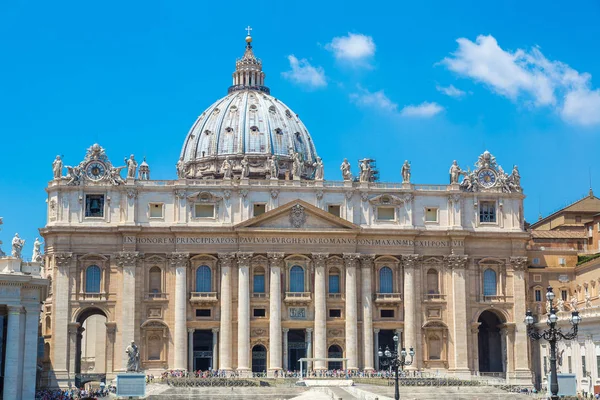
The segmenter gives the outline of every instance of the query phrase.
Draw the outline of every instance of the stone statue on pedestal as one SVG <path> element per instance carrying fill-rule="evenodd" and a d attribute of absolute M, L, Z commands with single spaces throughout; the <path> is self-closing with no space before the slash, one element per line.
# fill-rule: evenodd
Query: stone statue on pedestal
<path fill-rule="evenodd" d="M 573 296 L 570 301 L 571 307 L 571 311 L 576 311 L 577 309 L 577 305 L 578 301 L 576 297 L 574 296 Z"/>
<path fill-rule="evenodd" d="M 185 178 L 185 163 L 183 157 L 180 157 L 177 163 L 176 164 L 176 168 L 177 176 L 180 180 L 181 179 Z"/>
<path fill-rule="evenodd" d="M 231 179 L 232 175 L 232 166 L 229 160 L 229 157 L 226 157 L 222 164 L 221 169 L 223 173 L 223 178 L 226 179 Z"/>
<path fill-rule="evenodd" d="M 561 298 L 559 298 L 557 303 L 558 311 L 565 311 L 565 301 Z"/>
<path fill-rule="evenodd" d="M 360 168 L 359 181 L 362 182 L 368 182 L 370 181 L 371 169 L 368 159 L 364 159 L 359 161 L 360 162 L 359 166 Z"/>
<path fill-rule="evenodd" d="M 586 292 L 585 297 L 585 308 L 590 308 L 592 307 L 591 300 L 591 296 L 589 292 Z"/>
<path fill-rule="evenodd" d="M 324 176 L 324 166 L 321 158 L 317 157 L 316 161 L 317 162 L 312 165 L 315 169 L 315 180 L 323 180 Z"/>
<path fill-rule="evenodd" d="M 340 168 L 342 173 L 343 180 L 346 181 L 351 181 L 352 179 L 351 166 L 347 159 L 345 158 Z"/>
<path fill-rule="evenodd" d="M 42 262 L 43 258 L 41 251 L 41 246 L 42 242 L 38 240 L 40 238 L 36 238 L 33 246 L 34 246 L 33 250 L 32 259 L 33 262 Z"/>
<path fill-rule="evenodd" d="M 403 183 L 410 183 L 411 173 L 411 166 L 407 159 L 405 161 L 402 167 L 401 172 Z"/>
<path fill-rule="evenodd" d="M 132 154 L 129 159 L 125 158 L 125 162 L 127 166 L 127 178 L 135 178 L 135 176 L 136 170 L 138 165 L 134 158 L 134 155 Z"/>
<path fill-rule="evenodd" d="M 279 169 L 277 157 L 273 156 L 271 158 L 270 156 L 268 163 L 268 167 L 271 180 L 272 179 L 277 179 L 279 176 Z"/>
<path fill-rule="evenodd" d="M 293 159 L 292 170 L 293 168 L 292 174 L 294 178 L 300 179 L 302 174 L 302 162 L 300 153 L 294 151 L 293 155 Z"/>
<path fill-rule="evenodd" d="M 449 171 L 450 179 L 450 183 L 453 184 L 458 184 L 458 181 L 462 171 L 458 165 L 456 160 L 454 160 Z"/>
<path fill-rule="evenodd" d="M 248 178 L 249 174 L 249 162 L 246 155 L 240 162 L 241 166 L 241 176 L 244 180 L 244 178 Z"/>
<path fill-rule="evenodd" d="M 17 232 L 15 235 L 13 239 L 12 240 L 12 249 L 11 256 L 17 258 L 21 258 L 21 252 L 23 248 L 25 241 L 25 240 L 20 238 Z"/>
<path fill-rule="evenodd" d="M 132 339 L 130 344 L 125 351 L 128 355 L 127 368 L 127 372 L 140 372 L 140 360 L 139 349 Z"/>
<path fill-rule="evenodd" d="M 61 158 L 58 154 L 52 165 L 53 167 L 53 175 L 54 179 L 60 179 L 62 176 L 63 163 Z"/>

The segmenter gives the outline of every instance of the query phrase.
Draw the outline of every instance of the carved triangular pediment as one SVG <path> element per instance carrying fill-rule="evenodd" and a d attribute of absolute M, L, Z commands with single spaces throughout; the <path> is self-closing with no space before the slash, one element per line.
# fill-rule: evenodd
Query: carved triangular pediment
<path fill-rule="evenodd" d="M 254 229 L 274 229 L 319 230 L 332 231 L 330 230 L 345 231 L 360 230 L 360 227 L 348 221 L 333 215 L 314 206 L 302 200 L 295 200 L 258 216 L 250 219 L 239 224 L 235 227 L 237 230 Z"/>

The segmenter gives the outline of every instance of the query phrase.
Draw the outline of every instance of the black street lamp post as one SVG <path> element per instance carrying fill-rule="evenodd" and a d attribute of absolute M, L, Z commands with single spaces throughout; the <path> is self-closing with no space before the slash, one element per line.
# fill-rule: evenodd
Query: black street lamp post
<path fill-rule="evenodd" d="M 550 306 L 550 310 L 548 310 L 548 315 L 547 324 L 550 328 L 539 333 L 533 326 L 535 321 L 530 310 L 526 312 L 525 322 L 527 326 L 527 332 L 529 337 L 533 340 L 538 340 L 543 339 L 549 342 L 550 346 L 550 372 L 551 374 L 550 381 L 551 400 L 559 400 L 558 392 L 559 390 L 557 375 L 556 356 L 556 342 L 562 339 L 567 340 L 572 340 L 577 336 L 578 326 L 582 319 L 579 315 L 579 311 L 572 311 L 572 315 L 570 321 L 573 327 L 569 332 L 563 333 L 557 325 L 558 317 L 556 314 L 557 310 L 554 307 L 554 301 L 555 295 L 551 286 L 547 288 L 546 297 Z"/>
<path fill-rule="evenodd" d="M 413 358 L 415 353 L 412 347 L 409 349 L 408 353 L 404 347 L 401 350 L 399 354 L 398 349 L 398 343 L 399 339 L 396 333 L 393 338 L 394 342 L 394 350 L 390 351 L 388 345 L 383 353 L 380 347 L 378 353 L 381 365 L 385 367 L 391 366 L 394 370 L 395 374 L 395 400 L 399 400 L 399 371 L 400 366 L 403 372 L 405 366 L 410 366 L 413 362 Z M 407 355 L 410 355 L 410 361 L 406 361 Z"/>

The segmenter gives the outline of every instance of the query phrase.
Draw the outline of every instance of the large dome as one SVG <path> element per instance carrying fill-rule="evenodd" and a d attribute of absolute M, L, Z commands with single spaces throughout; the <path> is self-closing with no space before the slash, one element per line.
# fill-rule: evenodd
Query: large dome
<path fill-rule="evenodd" d="M 183 176 L 191 178 L 220 178 L 224 176 L 223 163 L 226 159 L 231 163 L 233 176 L 240 175 L 244 158 L 248 161 L 249 167 L 248 178 L 265 178 L 269 173 L 269 163 L 272 157 L 276 160 L 279 167 L 279 177 L 285 177 L 287 171 L 291 171 L 294 157 L 302 159 L 302 178 L 311 180 L 317 156 L 315 146 L 307 129 L 294 112 L 281 101 L 271 96 L 268 88 L 264 86 L 264 75 L 261 62 L 253 55 L 250 36 L 248 37 L 246 51 L 243 58 L 236 62 L 236 70 L 233 75 L 233 85 L 229 89 L 229 94 L 214 103 L 200 115 L 188 133 L 182 149 L 180 163 L 185 165 Z"/>

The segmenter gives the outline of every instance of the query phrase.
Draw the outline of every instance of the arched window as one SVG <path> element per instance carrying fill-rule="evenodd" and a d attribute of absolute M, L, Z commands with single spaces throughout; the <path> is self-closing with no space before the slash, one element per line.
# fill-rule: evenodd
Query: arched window
<path fill-rule="evenodd" d="M 253 292 L 256 293 L 265 293 L 265 273 L 263 269 L 259 268 L 255 270 L 253 277 Z"/>
<path fill-rule="evenodd" d="M 91 265 L 86 270 L 86 293 L 100 293 L 100 268 L 95 265 Z"/>
<path fill-rule="evenodd" d="M 210 267 L 204 265 L 197 268 L 196 275 L 196 292 L 211 292 L 212 285 L 211 276 L 211 271 Z"/>
<path fill-rule="evenodd" d="M 149 337 L 148 342 L 148 359 L 149 361 L 153 361 L 160 360 L 161 358 L 162 343 L 161 338 L 157 335 L 153 335 Z"/>
<path fill-rule="evenodd" d="M 441 359 L 442 347 L 442 342 L 439 336 L 433 334 L 428 337 L 428 346 L 429 360 L 439 360 Z"/>
<path fill-rule="evenodd" d="M 155 266 L 150 269 L 149 274 L 149 289 L 150 293 L 160 293 L 162 292 L 161 281 L 161 270 L 159 267 Z"/>
<path fill-rule="evenodd" d="M 336 293 L 334 294 L 340 293 L 340 273 L 338 269 L 336 268 L 332 268 L 329 273 L 329 293 Z"/>
<path fill-rule="evenodd" d="M 438 271 L 432 268 L 428 270 L 427 275 L 427 294 L 439 294 L 439 286 Z"/>
<path fill-rule="evenodd" d="M 379 272 L 379 293 L 393 293 L 393 275 L 392 270 L 388 267 L 382 267 Z"/>
<path fill-rule="evenodd" d="M 497 283 L 496 272 L 492 269 L 488 269 L 484 271 L 483 278 L 483 292 L 484 296 L 497 296 Z"/>
<path fill-rule="evenodd" d="M 290 292 L 304 292 L 304 271 L 302 267 L 298 266 L 292 266 L 290 273 Z"/>

